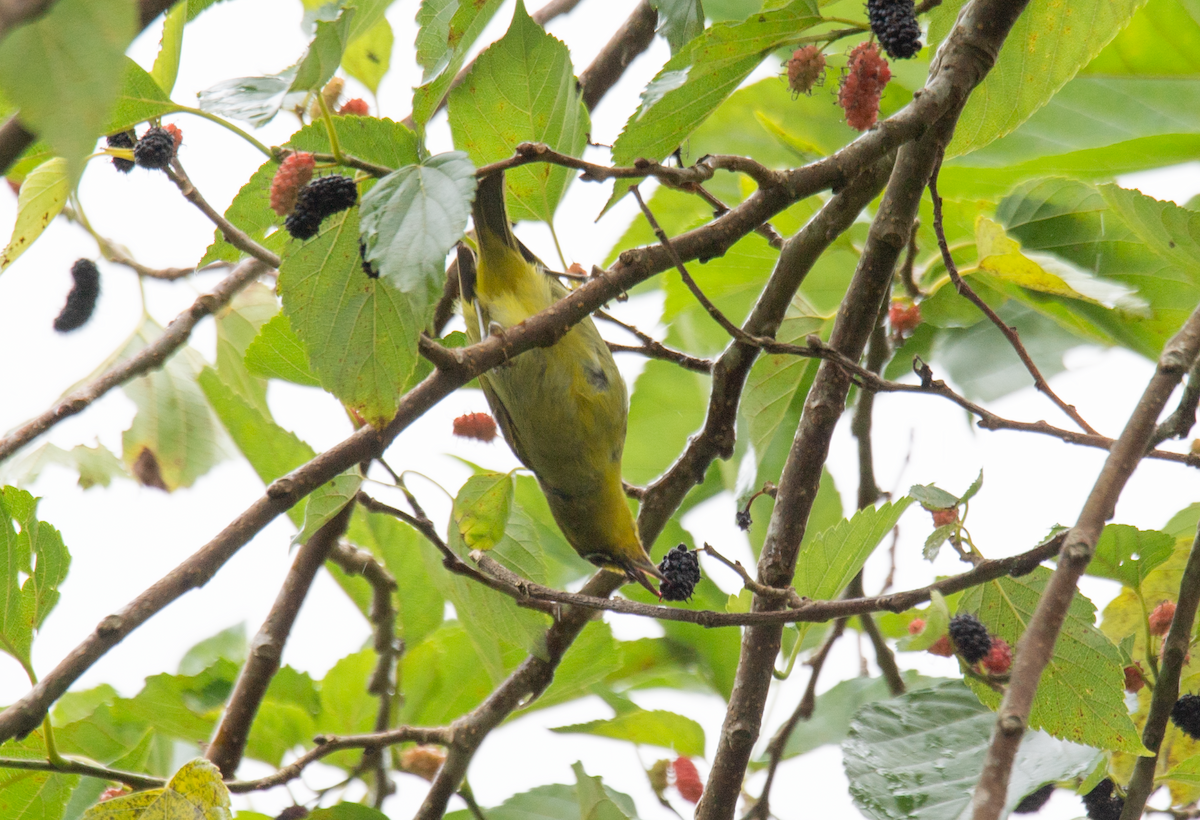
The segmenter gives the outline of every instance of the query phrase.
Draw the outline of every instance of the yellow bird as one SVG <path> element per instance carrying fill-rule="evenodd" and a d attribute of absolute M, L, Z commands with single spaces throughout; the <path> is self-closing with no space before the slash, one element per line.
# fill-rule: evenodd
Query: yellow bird
<path fill-rule="evenodd" d="M 589 316 L 551 347 L 533 348 L 478 378 L 506 441 L 523 464 L 536 475 L 558 525 L 575 551 L 596 566 L 622 574 L 657 594 L 646 574 L 662 577 L 643 546 L 622 488 L 620 467 L 627 424 L 626 388 L 611 354 Z M 463 313 L 472 343 L 521 323 L 566 296 L 567 291 L 513 234 L 504 199 L 503 172 L 485 177 L 478 185 L 473 211 L 479 261 L 460 249 L 459 266 Z"/>

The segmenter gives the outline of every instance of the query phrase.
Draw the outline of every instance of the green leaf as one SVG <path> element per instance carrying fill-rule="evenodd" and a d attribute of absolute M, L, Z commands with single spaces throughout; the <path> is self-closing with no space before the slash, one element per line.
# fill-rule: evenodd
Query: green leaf
<path fill-rule="evenodd" d="M 701 34 L 704 30 L 705 14 L 701 0 L 656 0 L 651 5 L 658 13 L 660 22 L 657 30 L 668 42 L 672 55 L 676 54 L 690 41 Z"/>
<path fill-rule="evenodd" d="M 973 788 L 980 776 L 996 719 L 960 682 L 954 681 L 865 705 L 853 719 L 842 750 L 852 798 L 861 812 L 876 820 L 939 820 L 969 815 Z M 1072 779 L 1090 771 L 1097 756 L 1096 750 L 1054 739 L 1042 732 L 1026 732 L 1013 764 L 1003 815 L 1007 815 L 1024 796 L 1047 782 Z"/>
<path fill-rule="evenodd" d="M 658 710 L 649 711 L 640 709 L 608 719 L 551 728 L 551 731 L 562 734 L 588 734 L 631 742 L 635 744 L 659 746 L 673 750 L 676 754 L 691 757 L 704 755 L 704 730 L 697 722 L 673 712 Z"/>
<path fill-rule="evenodd" d="M 155 789 L 116 798 L 96 805 L 85 813 L 84 820 L 134 820 L 144 817 L 148 820 L 162 818 L 187 818 L 191 820 L 227 820 L 231 817 L 230 798 L 219 771 L 212 763 L 202 758 L 185 763 L 163 789 Z"/>
<path fill-rule="evenodd" d="M 414 93 L 412 118 L 421 132 L 432 117 L 462 66 L 470 48 L 502 4 L 502 0 L 476 0 L 460 3 L 455 0 L 423 0 L 416 19 L 421 28 L 417 39 L 418 61 L 424 68 L 423 83 Z"/>
<path fill-rule="evenodd" d="M 609 795 L 600 777 L 587 775 L 581 762 L 577 762 L 571 766 L 576 776 L 576 791 L 578 800 L 580 820 L 622 820 L 629 817 Z"/>
<path fill-rule="evenodd" d="M 910 487 L 908 494 L 927 508 L 937 510 L 950 509 L 956 507 L 960 502 L 959 498 L 948 492 L 931 484 L 932 485 L 914 485 Z"/>
<path fill-rule="evenodd" d="M 125 384 L 122 389 L 138 409 L 130 427 L 122 434 L 123 461 L 140 483 L 168 491 L 190 486 L 225 456 L 224 440 L 196 379 L 205 364 L 199 355 L 186 345 L 171 356 L 163 367 Z M 158 338 L 163 330 L 147 316 L 121 354 L 121 359 L 127 358 Z"/>
<path fill-rule="evenodd" d="M 278 426 L 239 396 L 209 367 L 201 373 L 198 381 L 209 403 L 238 448 L 247 459 L 265 485 L 311 460 L 317 453 L 292 433 Z M 303 520 L 301 509 L 297 504 L 287 512 L 298 528 Z"/>
<path fill-rule="evenodd" d="M 381 280 L 365 276 L 361 265 L 357 208 L 327 219 L 318 236 L 309 242 L 290 244 L 279 272 L 278 287 L 289 322 L 311 354 L 311 364 L 323 387 L 376 427 L 382 427 L 395 414 L 400 393 L 416 365 L 418 335 L 422 327 L 406 299 Z"/>
<path fill-rule="evenodd" d="M 1176 205 L 1172 202 L 1157 200 L 1135 191 L 1110 184 L 1098 187 L 1105 199 L 1145 244 L 1166 261 L 1192 273 L 1193 281 L 1200 281 L 1200 213 Z"/>
<path fill-rule="evenodd" d="M 947 158 L 967 154 L 1012 131 L 1043 105 L 1112 40 L 1145 0 L 1084 0 L 1067 4 L 1032 5 L 1018 19 L 1002 48 L 995 65 L 971 95 L 946 152 Z M 949 31 L 963 3 L 951 2 L 942 5 L 932 17 L 930 43 L 941 40 Z"/>
<path fill-rule="evenodd" d="M 379 83 L 389 70 L 394 41 L 393 31 L 389 22 L 384 18 L 377 21 L 373 27 L 351 41 L 342 57 L 342 66 L 348 75 L 358 80 L 374 94 L 378 93 Z"/>
<path fill-rule="evenodd" d="M 164 18 L 160 49 L 150 73 L 158 86 L 168 95 L 173 89 L 178 75 L 184 30 L 188 15 L 188 0 L 179 0 L 167 13 Z"/>
<path fill-rule="evenodd" d="M 5 465 L 0 471 L 0 481 L 22 486 L 33 484 L 47 465 L 57 464 L 77 472 L 79 486 L 85 490 L 97 485 L 108 487 L 114 477 L 129 478 L 129 474 L 119 459 L 103 445 L 92 447 L 77 445 L 68 451 L 51 444 L 44 444 L 20 460 Z"/>
<path fill-rule="evenodd" d="M 477 167 L 509 157 L 521 142 L 541 142 L 564 154 L 581 156 L 591 125 L 574 72 L 567 46 L 547 33 L 527 14 L 523 2 L 518 1 L 508 33 L 478 56 L 464 82 L 449 93 L 449 122 L 456 146 L 465 150 Z M 551 224 L 556 208 L 576 172 L 565 167 L 542 163 L 536 163 L 507 172 L 507 201 L 511 220 L 538 219 Z"/>
<path fill-rule="evenodd" d="M 407 525 L 390 516 L 379 514 L 367 514 L 366 522 L 373 539 L 372 552 L 381 557 L 398 586 L 395 598 L 398 613 L 396 630 L 408 646 L 413 647 L 435 630 L 444 620 L 445 599 L 427 577 L 421 553 L 423 536 Z"/>
<path fill-rule="evenodd" d="M 67 178 L 68 162 L 60 157 L 54 157 L 41 164 L 24 179 L 18 197 L 16 223 L 10 240 L 0 257 L 0 272 L 10 266 L 42 233 L 45 229 L 61 212 L 70 191 L 70 185 Z"/>
<path fill-rule="evenodd" d="M 25 491 L 12 487 L 4 487 L 0 492 L 0 557 L 3 574 L 0 591 L 0 649 L 16 658 L 26 669 L 30 669 L 30 652 L 34 635 L 59 599 L 58 588 L 66 576 L 70 562 L 70 556 L 57 529 L 36 519 L 37 500 Z M 12 525 L 15 521 L 21 532 Z"/>
<path fill-rule="evenodd" d="M 0 45 L 0 85 L 5 97 L 20 109 L 22 121 L 50 145 L 56 154 L 66 158 L 66 175 L 74 181 L 82 170 L 82 159 L 92 148 L 119 90 L 125 51 L 137 30 L 136 5 L 128 0 L 61 0 L 51 5 L 44 15 L 10 32 Z"/>
<path fill-rule="evenodd" d="M 245 622 L 242 622 L 219 632 L 214 635 L 195 644 L 185 653 L 179 664 L 178 675 L 193 676 L 199 675 L 219 660 L 224 659 L 239 665 L 246 660 L 248 647 Z"/>
<path fill-rule="evenodd" d="M 107 134 L 127 130 L 136 124 L 179 109 L 154 78 L 130 58 L 125 57 L 120 89 L 115 103 L 102 130 Z"/>
<path fill-rule="evenodd" d="M 1124 704 L 1123 693 L 1124 680 L 1120 652 L 1095 626 L 1095 608 L 1085 596 L 1075 593 L 1051 659 L 1045 669 L 1032 705 L 1029 725 L 1057 737 L 1097 748 L 1128 752 L 1134 754 L 1144 753 L 1140 738 Z M 1051 575 L 1050 570 L 1040 566 L 1031 573 L 1018 577 L 1005 577 L 966 591 L 960 600 L 958 611 L 975 613 L 992 634 L 1015 646 L 1023 633 Z M 983 702 L 993 708 L 999 704 L 1000 695 L 980 681 L 968 678 L 968 683 Z"/>
<path fill-rule="evenodd" d="M 357 14 L 355 6 L 342 9 L 333 21 L 317 20 L 315 24 L 315 35 L 305 55 L 300 62 L 289 90 L 294 91 L 319 91 L 337 71 L 350 38 L 351 25 Z"/>
<path fill-rule="evenodd" d="M 443 289 L 446 255 L 463 236 L 475 191 L 474 167 L 464 153 L 456 151 L 436 155 L 422 164 L 403 167 L 381 179 L 361 200 L 362 238 L 365 244 L 365 256 L 388 282 L 407 298 L 414 314 L 425 324 Z"/>
<path fill-rule="evenodd" d="M 378 707 L 378 699 L 367 692 L 367 685 L 376 663 L 376 656 L 373 650 L 365 649 L 341 659 L 331 668 L 320 684 L 320 710 L 316 725 L 319 732 L 334 734 L 354 734 L 372 731 Z M 324 759 L 336 765 L 352 768 L 359 762 L 361 755 L 350 752 L 333 755 Z"/>
<path fill-rule="evenodd" d="M 841 681 L 817 697 L 811 717 L 798 725 L 789 738 L 783 753 L 784 759 L 801 755 L 825 745 L 843 742 L 848 734 L 853 716 L 865 705 L 893 697 L 884 678 L 857 677 Z M 929 688 L 950 681 L 946 679 L 924 677 L 914 670 L 904 670 L 902 677 L 909 692 Z M 760 763 L 767 763 L 769 758 L 761 758 Z"/>
<path fill-rule="evenodd" d="M 322 527 L 353 501 L 363 480 L 356 467 L 341 474 L 315 490 L 308 496 L 303 525 L 298 533 L 292 539 L 292 545 L 304 543 L 309 539 Z"/>
<path fill-rule="evenodd" d="M 688 43 L 670 59 L 642 93 L 642 101 L 613 145 L 613 165 L 628 165 L 639 157 L 660 161 L 673 151 L 739 86 L 770 52 L 821 21 L 815 0 L 795 0 L 783 9 L 754 15 L 742 23 L 717 23 Z M 609 206 L 628 191 L 631 183 L 618 181 Z"/>
<path fill-rule="evenodd" d="M 669 467 L 690 436 L 700 428 L 704 421 L 711 379 L 707 375 L 685 370 L 665 361 L 649 359 L 636 381 L 631 395 L 627 435 L 621 471 L 627 480 L 640 486 L 651 481 Z"/>
<path fill-rule="evenodd" d="M 80 783 L 81 779 L 79 775 L 65 775 L 40 771 L 2 768 L 0 772 L 0 815 L 7 820 L 58 820 L 63 817 L 72 793 Z M 5 744 L 4 753 L 6 757 L 29 760 L 45 760 L 46 753 L 45 742 L 40 729 L 20 741 L 10 741 Z"/>
<path fill-rule="evenodd" d="M 1200 74 L 1200 22 L 1195 5 L 1177 0 L 1151 0 L 1135 13 L 1127 26 L 1080 73 L 1116 75 L 1133 74 L 1163 76 Z"/>
<path fill-rule="evenodd" d="M 458 541 L 466 552 L 476 549 L 489 551 L 503 537 L 510 512 L 513 494 L 513 480 L 510 473 L 483 473 L 470 477 L 459 491 L 454 500 L 452 515 L 458 538 L 451 541 Z"/>
<path fill-rule="evenodd" d="M 914 500 L 906 497 L 877 508 L 867 507 L 858 511 L 851 517 L 820 533 L 802 549 L 798 559 L 794 585 L 800 595 L 816 600 L 829 600 L 839 594 L 862 567 L 866 560 Z"/>
<path fill-rule="evenodd" d="M 1183 761 L 1169 770 L 1161 779 L 1194 787 L 1200 787 L 1200 756 L 1193 756 Z"/>
<path fill-rule="evenodd" d="M 291 90 L 298 68 L 292 67 L 276 75 L 242 77 L 223 81 L 198 92 L 198 105 L 204 111 L 221 116 L 246 122 L 256 127 L 261 127 L 271 121 L 284 105 L 294 101 L 297 105 L 304 96 Z"/>
<path fill-rule="evenodd" d="M 431 726 L 444 725 L 478 705 L 493 690 L 492 678 L 460 621 L 452 621 L 442 625 L 418 644 L 410 647 L 401 660 L 398 677 L 403 695 L 397 720 L 405 724 Z"/>
<path fill-rule="evenodd" d="M 537 818 L 575 820 L 580 817 L 580 804 L 576 786 L 572 785 L 554 784 L 542 786 L 511 796 L 498 806 L 485 809 L 485 813 L 489 820 L 530 820 Z M 637 817 L 636 809 L 632 798 L 605 785 L 603 788 L 609 799 L 628 817 Z M 474 820 L 475 816 L 467 809 L 446 814 L 446 820 Z"/>
<path fill-rule="evenodd" d="M 244 361 L 247 350 L 266 322 L 279 314 L 279 303 L 272 290 L 263 284 L 255 282 L 243 289 L 233 299 L 216 317 L 217 340 L 216 359 L 216 370 L 221 379 L 245 400 L 269 419 L 270 415 L 266 400 L 266 382 L 248 370 Z"/>
<path fill-rule="evenodd" d="M 265 378 L 275 378 L 310 387 L 320 386 L 320 382 L 312 372 L 307 351 L 303 343 L 292 328 L 286 315 L 278 313 L 261 327 L 258 334 L 246 349 L 244 361 L 247 370 L 252 374 Z"/>
<path fill-rule="evenodd" d="M 307 816 L 312 820 L 388 820 L 388 816 L 373 808 L 359 804 L 344 802 L 325 808 L 318 808 Z"/>
<path fill-rule="evenodd" d="M 611 627 L 602 621 L 594 621 L 587 625 L 572 645 L 572 650 L 565 655 L 555 673 L 554 680 L 543 695 L 534 701 L 528 710 L 545 708 L 585 697 L 595 693 L 597 687 L 619 670 L 622 644 L 614 640 Z"/>
<path fill-rule="evenodd" d="M 1105 527 L 1096 545 L 1093 558 L 1087 568 L 1087 574 L 1118 581 L 1125 586 L 1137 590 L 1148 575 L 1170 557 L 1175 548 L 1175 538 L 1167 533 L 1149 530 L 1145 531 L 1126 525 L 1109 524 Z"/>

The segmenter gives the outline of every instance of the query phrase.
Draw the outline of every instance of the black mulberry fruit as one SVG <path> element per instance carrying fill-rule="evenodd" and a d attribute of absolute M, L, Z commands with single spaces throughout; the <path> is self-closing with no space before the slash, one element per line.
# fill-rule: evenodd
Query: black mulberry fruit
<path fill-rule="evenodd" d="M 1095 788 L 1082 798 L 1086 811 L 1087 817 L 1091 820 L 1119 820 L 1121 814 L 1124 807 L 1125 799 L 1118 795 L 1114 794 L 1115 785 L 1111 779 L 1105 778 Z"/>
<path fill-rule="evenodd" d="M 747 509 L 737 511 L 735 517 L 735 521 L 737 525 L 741 530 L 746 531 L 752 526 L 753 522 L 748 506 Z"/>
<path fill-rule="evenodd" d="M 149 169 L 164 169 L 169 165 L 175 154 L 176 145 L 174 135 L 164 128 L 152 127 L 146 131 L 134 147 L 134 157 L 136 164 Z"/>
<path fill-rule="evenodd" d="M 1056 787 L 1054 783 L 1048 783 L 1023 797 L 1013 809 L 1013 813 L 1020 814 L 1030 814 L 1038 812 L 1048 802 Z"/>
<path fill-rule="evenodd" d="M 889 56 L 894 59 L 908 59 L 916 56 L 922 48 L 920 26 L 916 18 L 913 0 L 867 0 L 867 11 L 870 27 Z"/>
<path fill-rule="evenodd" d="M 968 664 L 974 664 L 987 657 L 991 649 L 992 641 L 987 629 L 974 615 L 964 613 L 957 615 L 951 619 L 948 631 L 957 651 Z"/>
<path fill-rule="evenodd" d="M 1193 739 L 1200 739 L 1200 695 L 1192 694 L 1185 694 L 1180 696 L 1172 709 L 1171 720 L 1179 729 Z"/>
<path fill-rule="evenodd" d="M 117 148 L 132 149 L 136 146 L 133 133 L 125 131 L 106 136 L 106 143 L 108 147 Z M 117 170 L 126 174 L 130 173 L 135 166 L 135 162 L 117 157 L 112 157 L 112 163 Z"/>
<path fill-rule="evenodd" d="M 92 316 L 100 289 L 99 272 L 97 267 L 90 259 L 79 259 L 72 265 L 71 272 L 74 283 L 67 297 L 64 307 L 52 325 L 56 331 L 65 333 L 77 329 L 85 324 Z"/>
<path fill-rule="evenodd" d="M 356 204 L 358 196 L 357 187 L 353 179 L 337 174 L 316 179 L 300 189 L 293 212 L 285 222 L 285 229 L 296 239 L 307 239 L 316 235 L 322 221 L 327 217 L 350 208 Z"/>
<path fill-rule="evenodd" d="M 659 569 L 665 579 L 660 583 L 660 597 L 666 601 L 684 601 L 690 599 L 701 576 L 698 560 L 697 552 L 689 552 L 685 545 L 679 544 L 665 555 L 659 565 Z"/>

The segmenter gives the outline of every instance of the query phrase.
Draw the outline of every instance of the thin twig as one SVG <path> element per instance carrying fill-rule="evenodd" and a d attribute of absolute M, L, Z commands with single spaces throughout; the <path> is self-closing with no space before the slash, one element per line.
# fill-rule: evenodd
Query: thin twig
<path fill-rule="evenodd" d="M 241 290 L 269 270 L 268 266 L 255 258 L 241 263 L 208 294 L 202 295 L 186 310 L 169 323 L 159 338 L 128 359 L 114 366 L 97 378 L 66 397 L 45 412 L 22 425 L 0 440 L 0 461 L 4 460 L 61 421 L 81 412 L 111 390 L 162 366 L 180 348 L 189 340 L 192 331 L 200 320 L 219 311 Z"/>
<path fill-rule="evenodd" d="M 752 577 L 740 562 L 731 560 L 722 555 L 706 542 L 703 547 L 696 551 L 706 553 L 736 572 L 742 580 L 744 587 L 748 589 L 755 594 L 769 599 L 778 600 L 790 606 L 797 606 L 802 605 L 802 601 L 794 589 L 790 587 L 784 589 L 769 587 L 759 583 Z"/>
<path fill-rule="evenodd" d="M 1179 696 L 1180 677 L 1190 644 L 1192 627 L 1200 600 L 1200 528 L 1199 526 L 1181 579 L 1174 617 L 1163 645 L 1160 670 L 1156 679 L 1142 737 L 1143 745 L 1154 754 L 1137 758 L 1126 792 L 1126 799 L 1120 820 L 1134 820 L 1141 817 L 1146 801 L 1155 788 L 1155 773 L 1170 714 Z"/>
<path fill-rule="evenodd" d="M 1186 383 L 1177 408 L 1157 428 L 1151 440 L 1151 446 L 1154 447 L 1170 438 L 1185 438 L 1195 425 L 1197 417 L 1197 410 L 1200 405 L 1200 359 L 1198 359 L 1187 375 Z"/>
<path fill-rule="evenodd" d="M 164 170 L 168 177 L 179 189 L 183 196 L 209 218 L 221 232 L 226 242 L 241 251 L 275 269 L 279 268 L 281 260 L 277 255 L 257 243 L 248 235 L 232 224 L 209 204 L 195 187 L 179 162 L 175 157 L 169 167 Z"/>
<path fill-rule="evenodd" d="M 671 362 L 694 372 L 711 373 L 713 364 L 711 360 L 694 357 L 667 347 L 634 326 L 617 319 L 603 311 L 596 311 L 596 317 L 614 324 L 634 335 L 642 342 L 642 346 L 630 346 L 609 342 L 605 342 L 611 351 L 636 353 L 645 357 Z"/>
<path fill-rule="evenodd" d="M 0 758 L 0 769 L 11 769 L 48 772 L 78 775 L 125 784 L 136 790 L 160 788 L 167 784 L 164 779 L 121 770 L 113 769 L 100 765 L 67 757 L 62 756 L 55 762 L 44 759 L 10 758 Z"/>
<path fill-rule="evenodd" d="M 1043 393 L 1070 418 L 1086 432 L 1093 435 L 1098 435 L 1097 431 L 1084 420 L 1073 405 L 1067 404 L 1052 390 L 1022 343 L 1016 330 L 1007 324 L 976 294 L 959 273 L 953 259 L 944 233 L 941 196 L 937 192 L 937 179 L 942 159 L 940 152 L 929 182 L 929 188 L 933 205 L 933 226 L 947 272 L 960 295 L 972 302 L 1003 334 L 1033 379 L 1036 389 Z"/>
<path fill-rule="evenodd" d="M 382 748 L 406 742 L 445 745 L 449 744 L 454 733 L 449 727 L 420 727 L 402 726 L 388 731 L 361 735 L 337 736 L 325 735 L 314 738 L 315 747 L 291 763 L 281 767 L 275 772 L 262 778 L 246 781 L 232 781 L 225 783 L 231 793 L 246 793 L 268 789 L 288 783 L 301 775 L 306 767 L 333 753 L 348 749 Z"/>

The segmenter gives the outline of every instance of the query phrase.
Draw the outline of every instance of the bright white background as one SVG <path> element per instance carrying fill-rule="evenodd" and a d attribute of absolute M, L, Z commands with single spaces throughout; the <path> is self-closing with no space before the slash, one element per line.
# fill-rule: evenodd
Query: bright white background
<path fill-rule="evenodd" d="M 31 489 L 43 498 L 39 516 L 61 530 L 74 558 L 61 603 L 35 642 L 35 667 L 45 674 L 107 614 L 114 612 L 203 544 L 262 492 L 261 484 L 243 460 L 221 463 L 190 490 L 169 495 L 125 481 L 83 492 L 69 472 L 52 466 Z M 1055 523 L 1072 524 L 1105 455 L 1045 438 L 976 431 L 955 406 L 926 396 L 880 395 L 876 405 L 874 437 L 878 478 L 883 488 L 901 495 L 911 483 L 931 483 L 961 492 L 983 467 L 985 489 L 971 505 L 970 529 L 986 555 L 998 557 L 1028 549 Z M 69 336 L 50 328 L 70 285 L 69 266 L 77 257 L 99 258 L 94 242 L 81 230 L 60 220 L 0 280 L 0 348 L 5 351 L 0 401 L 0 430 L 10 429 L 49 406 L 64 385 L 83 379 L 123 341 L 140 320 L 139 282 L 131 271 L 101 262 L 103 289 L 94 321 Z M 184 597 L 113 650 L 77 683 L 79 689 L 107 681 L 132 696 L 146 675 L 171 670 L 192 643 L 242 621 L 251 635 L 262 621 L 289 564 L 290 525 L 281 517 L 246 546 L 207 587 Z M 538 784 L 573 782 L 570 764 L 581 759 L 589 773 L 634 796 L 643 818 L 671 817 L 654 800 L 632 746 L 615 741 L 553 734 L 545 728 L 611 716 L 598 698 L 533 713 L 491 734 L 471 767 L 471 783 L 484 807 Z M 80 191 L 92 226 L 151 266 L 190 266 L 211 240 L 212 228 L 160 173 L 138 169 L 125 178 L 100 161 L 87 170 Z M 196 91 L 231 77 L 280 71 L 303 53 L 299 4 L 292 0 L 218 4 L 188 28 L 175 99 L 189 105 Z M 393 468 L 421 471 L 452 492 L 468 475 L 450 453 L 490 467 L 510 469 L 518 464 L 501 441 L 487 445 L 450 438 L 450 420 L 460 413 L 487 409 L 480 393 L 460 390 L 402 435 L 387 453 Z M 1101 431 L 1118 434 L 1153 366 L 1130 353 L 1080 348 L 1068 356 L 1068 371 L 1052 380 L 1055 389 Z M 329 577 L 321 576 L 301 613 L 283 661 L 320 677 L 340 657 L 359 648 L 369 631 Z M 169 117 L 185 131 L 180 156 L 200 191 L 221 210 L 263 158 L 230 133 L 196 117 Z M 853 817 L 837 747 L 825 747 L 784 765 L 771 804 L 781 820 L 810 816 Z M 1121 498 L 1115 521 L 1147 528 L 1161 526 L 1173 513 L 1200 498 L 1200 478 L 1179 465 L 1145 461 Z M 559 229 L 568 261 L 598 262 L 636 214 L 628 199 L 597 224 L 591 223 L 608 195 L 604 186 L 575 183 L 559 211 Z M 352 432 L 338 403 L 319 391 L 272 383 L 269 399 L 277 421 L 320 450 Z M 399 119 L 409 112 L 410 88 L 419 82 L 413 55 L 415 1 L 399 0 L 388 15 L 397 35 L 392 67 L 371 112 Z M 577 72 L 583 69 L 633 7 L 634 0 L 607 0 L 602 6 L 587 2 L 548 28 L 572 47 Z M 99 441 L 119 454 L 121 433 L 133 417 L 133 404 L 116 390 L 41 439 L 67 447 Z M 611 144 L 645 84 L 669 55 L 660 39 L 628 72 L 593 114 L 593 141 Z M 744 537 L 733 525 L 733 499 L 722 495 L 686 517 L 688 529 L 746 563 L 752 560 Z M 685 692 L 635 692 L 639 705 L 682 712 L 704 724 L 711 754 L 724 716 L 720 699 Z M 930 524 L 926 514 L 912 510 L 901 520 L 896 589 L 926 583 L 931 571 L 919 554 Z M 143 282 L 147 308 L 164 324 L 220 278 L 220 272 L 177 283 Z M 1124 181 L 1154 196 L 1183 202 L 1200 190 L 1200 163 Z M 829 465 L 846 500 L 852 500 L 857 480 L 854 445 L 844 421 L 834 438 Z M 1050 403 L 1028 388 L 992 405 L 1005 417 L 1066 422 Z M 800 668 L 769 701 L 763 743 L 794 708 L 808 675 Z M 823 675 L 821 690 L 859 671 L 856 637 L 842 639 Z M 385 808 L 392 818 L 409 818 L 423 795 L 423 781 L 401 774 L 398 793 Z M 28 689 L 19 665 L 0 655 L 0 703 L 12 702 Z M 900 665 L 939 675 L 956 675 L 955 661 L 918 653 L 899 656 Z M 647 330 L 655 327 L 660 305 L 645 298 L 613 309 Z M 609 618 L 620 638 L 659 634 L 657 624 L 622 616 Z M 270 814 L 293 801 L 283 788 L 237 801 Z M 144 67 L 151 66 L 160 35 L 156 23 L 129 50 Z M 450 502 L 436 487 L 416 485 L 434 520 L 446 521 Z M 1078 801 L 1061 790 L 1040 816 L 1064 818 L 1082 814 Z M 269 145 L 284 142 L 297 123 L 283 114 L 257 135 Z M 554 258 L 545 229 L 526 223 L 518 233 L 545 258 Z M 215 345 L 212 324 L 203 323 L 192 342 L 211 362 Z M 431 150 L 447 150 L 450 145 L 444 114 L 430 128 Z M 1085 590 L 1101 607 L 1116 591 L 1111 585 L 1086 578 Z M 482 36 L 482 44 L 502 35 L 512 14 L 508 4 Z M 0 226 L 12 224 L 16 197 L 0 194 Z M 947 549 L 932 569 L 940 575 L 962 570 Z M 724 589 L 737 588 L 731 572 L 705 565 Z M 878 588 L 886 567 L 868 564 L 867 588 Z M 630 384 L 641 366 L 632 356 L 618 358 Z M 315 767 L 307 782 L 319 786 L 333 781 L 333 772 Z M 644 748 L 642 762 L 670 755 L 667 750 Z M 348 96 L 369 96 L 351 81 Z M 257 776 L 255 764 L 246 764 L 241 775 Z"/>

